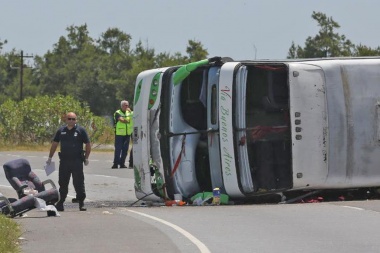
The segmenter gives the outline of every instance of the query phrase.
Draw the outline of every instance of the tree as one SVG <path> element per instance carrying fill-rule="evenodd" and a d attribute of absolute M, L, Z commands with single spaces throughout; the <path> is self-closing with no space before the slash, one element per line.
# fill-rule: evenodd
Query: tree
<path fill-rule="evenodd" d="M 34 69 L 25 69 L 24 74 L 25 92 L 25 97 L 30 96 L 43 95 L 54 96 L 58 95 L 71 96 L 83 104 L 87 104 L 95 115 L 111 115 L 119 106 L 120 100 L 128 100 L 133 104 L 135 81 L 138 74 L 144 70 L 166 66 L 180 65 L 207 58 L 207 51 L 200 42 L 191 39 L 186 49 L 188 56 L 184 56 L 178 52 L 172 54 L 164 52 L 156 55 L 154 49 L 146 46 L 140 41 L 132 48 L 130 44 L 132 36 L 116 28 L 109 28 L 96 39 L 90 37 L 87 24 L 77 26 L 70 26 L 66 28 L 67 34 L 58 38 L 52 49 L 42 56 L 34 57 Z M 19 64 L 19 58 L 14 51 L 4 57 L 0 56 L 0 104 L 10 98 L 17 101 L 19 90 L 19 74 L 17 70 L 13 70 L 9 67 L 11 62 Z M 6 42 L 0 41 L 0 50 Z"/>
<path fill-rule="evenodd" d="M 355 45 L 343 35 L 336 32 L 336 29 L 340 28 L 339 24 L 334 21 L 332 17 L 328 17 L 324 14 L 320 12 L 313 12 L 312 17 L 317 22 L 320 29 L 317 35 L 313 37 L 309 36 L 306 40 L 304 48 L 298 45 L 296 46 L 293 41 L 288 53 L 288 58 L 310 58 L 329 57 L 350 56 L 354 53 Z"/>
<path fill-rule="evenodd" d="M 83 50 L 83 49 L 88 46 L 92 46 L 93 40 L 89 35 L 88 29 L 86 24 L 79 26 L 70 26 L 66 29 L 69 33 L 68 34 L 68 39 L 70 46 L 73 51 L 79 51 Z"/>
<path fill-rule="evenodd" d="M 355 48 L 354 56 L 380 56 L 380 46 L 374 49 L 373 49 L 370 47 L 360 44 L 355 47 Z"/>
<path fill-rule="evenodd" d="M 14 48 L 12 51 L 1 56 L 0 57 L 0 104 L 6 100 L 10 98 L 16 100 L 20 99 L 20 81 L 21 61 L 20 54 Z M 32 84 L 32 69 L 24 63 L 23 70 L 23 97 L 33 96 L 37 95 L 36 86 Z"/>
<path fill-rule="evenodd" d="M 41 85 L 41 90 L 43 94 L 53 94 L 72 95 L 77 98 L 80 94 L 81 83 L 78 83 L 79 76 L 89 68 L 96 69 L 95 65 L 97 64 L 97 51 L 92 38 L 88 37 L 87 25 L 81 26 L 71 26 L 66 29 L 68 33 L 67 37 L 60 37 L 58 43 L 55 44 L 52 52 L 48 51 L 43 58 L 39 57 L 36 57 L 37 66 L 40 68 L 35 81 Z"/>
<path fill-rule="evenodd" d="M 9 68 L 8 62 L 6 57 L 2 55 L 0 55 L 0 94 L 4 94 L 4 89 L 6 85 L 8 77 L 8 71 L 7 71 Z M 7 40 L 1 41 L 0 39 L 0 54 L 2 50 L 4 45 L 7 43 Z M 1 98 L 0 100 L 1 102 Z"/>
<path fill-rule="evenodd" d="M 1 41 L 0 39 L 0 53 L 2 50 L 4 45 L 7 44 L 7 40 Z"/>
<path fill-rule="evenodd" d="M 109 28 L 106 32 L 102 34 L 100 39 L 97 41 L 99 45 L 99 48 L 110 54 L 114 54 L 123 53 L 129 54 L 130 52 L 130 42 L 132 38 L 130 35 L 125 33 L 121 31 L 117 28 Z"/>
<path fill-rule="evenodd" d="M 116 28 L 110 28 L 100 36 L 102 37 L 97 41 L 99 50 L 102 52 L 102 61 L 99 69 L 99 73 L 96 86 L 104 90 L 103 98 L 99 98 L 103 100 L 107 103 L 101 107 L 106 110 L 104 110 L 103 114 L 112 114 L 118 106 L 121 100 L 133 98 L 133 89 L 131 93 L 129 87 L 134 87 L 134 79 L 133 81 L 128 78 L 128 73 L 132 70 L 134 57 L 130 47 L 131 36 L 123 32 Z"/>
<path fill-rule="evenodd" d="M 122 99 L 126 99 L 126 90 L 132 90 L 131 99 L 133 96 L 134 81 L 128 80 L 128 73 L 132 68 L 133 56 L 130 49 L 130 44 L 131 36 L 123 32 L 116 28 L 110 28 L 96 40 L 88 36 L 87 25 L 72 27 L 67 28 L 68 34 L 66 37 L 61 37 L 58 42 L 54 46 L 53 50 L 48 52 L 44 57 L 37 57 L 36 60 L 39 70 L 35 75 L 35 82 L 39 84 L 43 94 L 55 94 L 70 95 L 79 100 L 88 104 L 96 115 L 107 115 L 111 114 Z"/>
<path fill-rule="evenodd" d="M 118 82 L 118 89 L 116 94 L 116 98 L 118 98 L 119 102 L 124 99 L 129 101 L 131 106 L 133 104 L 134 92 L 135 83 L 137 75 L 143 70 L 155 68 L 155 50 L 146 46 L 145 47 L 142 43 L 140 39 L 135 47 L 135 49 L 131 51 L 132 62 L 131 63 L 131 68 L 121 73 L 122 74 L 120 79 Z M 115 109 L 119 107 L 119 103 L 118 102 Z"/>
<path fill-rule="evenodd" d="M 177 52 L 172 55 L 168 54 L 170 53 L 163 52 L 165 53 L 159 53 L 159 54 L 155 56 L 155 66 L 158 67 L 163 67 L 180 65 L 188 63 L 189 61 L 187 56 L 182 56 L 181 53 Z"/>
<path fill-rule="evenodd" d="M 189 57 L 189 61 L 197 61 L 202 60 L 207 58 L 208 54 L 207 50 L 203 48 L 203 46 L 201 42 L 193 40 L 190 40 L 189 39 L 188 44 L 186 51 L 188 53 Z"/>

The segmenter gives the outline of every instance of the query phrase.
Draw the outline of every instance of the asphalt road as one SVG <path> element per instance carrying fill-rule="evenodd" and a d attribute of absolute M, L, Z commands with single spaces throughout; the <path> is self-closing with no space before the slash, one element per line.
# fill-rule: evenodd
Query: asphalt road
<path fill-rule="evenodd" d="M 34 210 L 28 212 L 27 216 L 14 218 L 21 224 L 23 232 L 20 242 L 24 253 L 50 252 L 161 252 L 234 252 L 340 252 L 351 253 L 364 252 L 379 252 L 380 245 L 378 229 L 380 225 L 380 200 L 278 205 L 280 204 L 219 206 L 188 206 L 178 207 L 155 206 L 151 207 L 141 206 L 139 202 L 131 206 L 136 200 L 133 190 L 133 171 L 126 169 L 111 170 L 112 160 L 112 153 L 93 153 L 90 158 L 90 165 L 85 169 L 88 198 L 86 202 L 88 212 L 80 212 L 77 204 L 67 203 L 65 211 L 60 213 L 61 217 L 47 217 L 45 212 Z M 46 178 L 42 169 L 47 153 L 37 152 L 0 152 L 0 164 L 19 157 L 27 158 L 35 171 L 42 179 Z M 4 173 L 0 169 L 0 192 L 9 197 L 15 197 L 15 192 L 4 177 Z M 56 181 L 57 172 L 53 172 L 50 178 Z M 69 196 L 76 196 L 71 185 Z"/>

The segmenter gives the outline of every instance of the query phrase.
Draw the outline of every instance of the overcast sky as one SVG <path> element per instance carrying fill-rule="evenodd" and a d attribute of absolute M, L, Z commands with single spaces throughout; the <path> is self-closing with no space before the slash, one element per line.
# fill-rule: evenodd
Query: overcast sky
<path fill-rule="evenodd" d="M 186 47 L 190 39 L 200 41 L 208 51 L 210 56 L 229 56 L 236 60 L 249 59 L 285 59 L 292 41 L 302 46 L 308 36 L 315 36 L 319 29 L 316 22 L 311 17 L 313 11 L 321 12 L 334 19 L 342 27 L 337 31 L 355 44 L 361 44 L 372 47 L 380 47 L 380 0 L 374 0 L 266 0 L 155 0 L 67 0 L 63 1 L 45 0 L 22 1 L 18 0 L 0 0 L 0 41 L 8 40 L 8 44 L 4 47 L 3 52 L 8 52 L 14 48 L 18 50 L 23 50 L 25 54 L 43 55 L 49 50 L 53 50 L 53 45 L 58 42 L 59 37 L 67 35 L 66 27 L 73 25 L 78 26 L 86 24 L 92 38 L 96 39 L 109 28 L 115 27 L 132 36 L 131 48 L 135 47 L 136 43 L 140 40 L 158 53 L 162 52 L 186 54 Z"/>

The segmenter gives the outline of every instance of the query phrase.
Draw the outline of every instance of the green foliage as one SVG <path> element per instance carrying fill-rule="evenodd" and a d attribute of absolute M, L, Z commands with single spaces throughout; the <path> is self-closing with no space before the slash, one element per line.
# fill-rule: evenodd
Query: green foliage
<path fill-rule="evenodd" d="M 21 235 L 21 231 L 19 225 L 13 220 L 6 217 L 5 216 L 0 214 L 0 252 L 5 253 L 16 253 L 21 252 L 18 241 L 18 239 Z"/>
<path fill-rule="evenodd" d="M 197 41 L 191 40 L 188 41 L 189 45 L 187 47 L 186 51 L 189 55 L 190 59 L 190 61 L 199 61 L 207 58 L 208 54 L 207 50 L 203 48 L 203 47 L 202 43 Z"/>
<path fill-rule="evenodd" d="M 115 54 L 122 54 L 124 53 L 129 54 L 130 50 L 130 46 L 131 36 L 123 32 L 116 28 L 111 28 L 106 31 L 106 32 L 102 34 L 100 39 L 98 41 L 99 47 L 104 51 L 112 55 Z"/>
<path fill-rule="evenodd" d="M 53 97 L 46 96 L 38 96 L 34 98 L 27 98 L 20 102 L 16 102 L 12 100 L 8 100 L 0 106 L 0 133 L 2 137 L 2 142 L 5 143 L 17 144 L 30 143 L 42 144 L 50 141 L 59 127 L 64 124 L 62 117 L 69 112 L 76 112 L 78 119 L 78 124 L 86 128 L 92 142 L 97 142 L 105 132 L 109 131 L 111 127 L 105 118 L 93 115 L 86 103 L 81 103 L 70 96 L 57 95 Z"/>
<path fill-rule="evenodd" d="M 2 49 L 5 44 L 7 44 L 7 40 L 1 41 L 0 39 L 0 53 Z"/>
<path fill-rule="evenodd" d="M 107 113 L 108 105 L 117 102 L 113 99 L 108 99 L 114 96 L 114 87 L 107 82 L 98 79 L 102 76 L 102 70 L 109 70 L 104 66 L 104 62 L 108 63 L 107 59 L 103 59 L 103 53 L 97 48 L 92 39 L 88 36 L 87 25 L 76 27 L 71 26 L 67 29 L 69 32 L 67 38 L 61 37 L 59 41 L 55 46 L 53 52 L 48 52 L 45 56 L 45 60 L 41 58 L 36 59 L 38 65 L 40 69 L 39 73 L 35 77 L 41 85 L 42 94 L 56 94 L 69 95 L 80 101 L 86 101 L 96 114 L 101 115 Z"/>
<path fill-rule="evenodd" d="M 350 40 L 347 40 L 345 36 L 338 33 L 335 31 L 340 27 L 338 23 L 334 21 L 332 17 L 328 17 L 324 14 L 320 12 L 313 12 L 312 17 L 317 22 L 320 29 L 317 35 L 313 37 L 309 36 L 306 40 L 305 45 L 303 48 L 300 46 L 296 46 L 293 41 L 288 53 L 288 58 L 312 58 L 329 57 L 352 56 L 355 46 Z"/>
<path fill-rule="evenodd" d="M 186 50 L 189 56 L 184 56 L 177 52 L 173 54 L 163 53 L 156 55 L 154 49 L 143 45 L 140 40 L 132 50 L 130 43 L 132 36 L 116 28 L 108 28 L 98 39 L 90 38 L 87 24 L 83 25 L 67 27 L 65 36 L 61 36 L 49 51 L 44 56 L 35 56 L 33 68 L 25 68 L 23 76 L 23 98 L 34 97 L 39 95 L 58 96 L 56 95 L 69 96 L 79 101 L 85 101 L 95 115 L 112 115 L 117 108 L 121 100 L 129 100 L 133 105 L 134 88 L 136 77 L 143 70 L 160 67 L 185 64 L 189 62 L 207 58 L 207 51 L 200 42 L 190 40 Z M 0 55 L 0 105 L 9 99 L 16 101 L 20 99 L 20 72 L 18 68 L 20 64 L 19 54 L 14 50 L 8 54 Z M 0 41 L 0 51 L 5 42 Z"/>
<path fill-rule="evenodd" d="M 336 32 L 340 25 L 334 21 L 332 17 L 328 17 L 324 14 L 319 12 L 313 12 L 312 17 L 317 22 L 320 29 L 318 34 L 313 37 L 309 36 L 306 40 L 304 48 L 292 42 L 291 46 L 289 49 L 287 58 L 308 58 L 331 57 L 346 57 L 351 56 L 355 57 L 366 56 L 380 56 L 380 47 L 372 48 L 361 44 L 355 45 L 343 35 Z"/>
<path fill-rule="evenodd" d="M 159 53 L 155 58 L 155 63 L 156 61 L 155 67 L 175 66 L 180 65 L 181 65 L 188 62 L 188 57 L 184 56 L 183 57 L 180 53 L 176 53 L 173 55 L 171 55 L 167 53 Z"/>
<path fill-rule="evenodd" d="M 354 56 L 380 56 L 380 47 L 373 49 L 370 47 L 365 46 L 365 45 L 360 44 L 356 46 Z"/>
<path fill-rule="evenodd" d="M 14 49 L 10 52 L 0 56 L 0 104 L 9 98 L 20 99 L 21 93 L 20 95 L 21 80 L 20 82 L 21 70 L 21 54 L 16 52 Z M 23 87 L 22 97 L 35 96 L 38 92 L 38 88 L 32 81 L 32 74 L 34 70 L 26 65 L 23 61 L 23 77 L 22 81 Z"/>

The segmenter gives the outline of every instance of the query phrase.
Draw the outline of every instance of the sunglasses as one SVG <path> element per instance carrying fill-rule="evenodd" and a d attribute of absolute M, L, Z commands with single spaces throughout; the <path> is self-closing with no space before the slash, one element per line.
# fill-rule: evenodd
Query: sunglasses
<path fill-rule="evenodd" d="M 69 120 L 75 121 L 77 119 L 75 118 L 66 118 Z"/>

